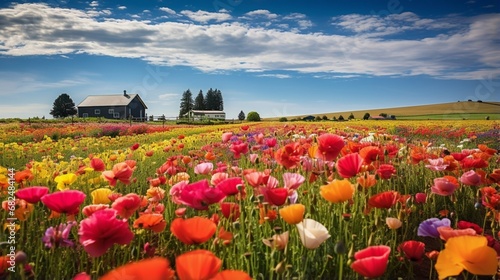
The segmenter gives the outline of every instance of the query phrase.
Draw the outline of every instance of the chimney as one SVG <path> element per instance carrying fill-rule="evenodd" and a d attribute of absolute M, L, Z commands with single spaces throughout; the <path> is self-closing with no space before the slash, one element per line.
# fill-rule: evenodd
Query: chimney
<path fill-rule="evenodd" d="M 124 96 L 127 96 L 126 90 L 123 91 Z"/>

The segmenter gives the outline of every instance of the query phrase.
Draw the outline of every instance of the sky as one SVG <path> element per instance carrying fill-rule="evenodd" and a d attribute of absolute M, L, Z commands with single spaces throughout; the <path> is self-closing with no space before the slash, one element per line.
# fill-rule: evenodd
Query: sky
<path fill-rule="evenodd" d="M 66 92 L 77 105 L 88 95 L 138 93 L 148 106 L 147 115 L 178 117 L 182 93 L 189 89 L 195 97 L 201 90 L 204 94 L 211 88 L 221 90 L 227 119 L 236 119 L 240 111 L 256 111 L 264 118 L 429 104 L 467 100 L 500 101 L 500 12 L 498 0 L 468 0 L 464 1 L 432 0 L 328 0 L 200 0 L 90 1 L 71 0 L 21 1 L 14 2 L 2 1 L 0 7 L 0 118 L 51 117 L 49 113 L 56 98 Z"/>

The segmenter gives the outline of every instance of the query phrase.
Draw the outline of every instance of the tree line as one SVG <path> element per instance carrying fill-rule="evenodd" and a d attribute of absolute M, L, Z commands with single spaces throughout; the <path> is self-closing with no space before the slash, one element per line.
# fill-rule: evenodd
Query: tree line
<path fill-rule="evenodd" d="M 199 110 L 222 111 L 224 110 L 222 94 L 220 90 L 210 88 L 204 95 L 202 90 L 200 90 L 197 96 L 193 100 L 193 95 L 189 88 L 185 91 L 184 91 L 181 98 L 179 116 L 181 118 L 185 116 L 190 110 Z"/>

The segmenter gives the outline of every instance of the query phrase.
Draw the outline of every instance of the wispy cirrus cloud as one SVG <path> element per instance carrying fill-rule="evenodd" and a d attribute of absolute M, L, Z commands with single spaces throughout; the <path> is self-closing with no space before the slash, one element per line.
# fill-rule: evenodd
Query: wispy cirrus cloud
<path fill-rule="evenodd" d="M 258 10 L 249 16 L 272 16 L 276 22 L 268 26 L 248 20 L 243 23 L 239 22 L 227 12 L 183 11 L 179 13 L 192 21 L 156 21 L 113 18 L 110 14 L 101 20 L 88 11 L 66 8 L 56 8 L 41 4 L 16 4 L 8 8 L 0 9 L 0 55 L 8 56 L 84 54 L 141 59 L 155 65 L 192 67 L 204 71 L 242 71 L 263 73 L 277 71 L 289 71 L 317 75 L 326 74 L 382 76 L 405 76 L 426 75 L 441 79 L 478 79 L 480 75 L 500 77 L 500 54 L 497 31 L 500 27 L 500 14 L 488 14 L 468 18 L 451 16 L 438 19 L 422 18 L 410 12 L 385 16 L 352 14 L 333 18 L 331 23 L 334 27 L 348 31 L 353 34 L 341 35 L 337 32 L 327 33 L 296 31 L 290 24 L 303 20 L 302 25 L 305 29 L 313 24 L 304 14 L 275 15 L 266 10 Z M 415 30 L 433 30 L 432 35 L 421 35 L 402 39 L 385 37 Z M 164 12 L 171 14 L 176 12 L 165 7 Z M 102 15 L 106 12 L 95 10 Z M 273 75 L 277 78 L 285 77 Z"/>

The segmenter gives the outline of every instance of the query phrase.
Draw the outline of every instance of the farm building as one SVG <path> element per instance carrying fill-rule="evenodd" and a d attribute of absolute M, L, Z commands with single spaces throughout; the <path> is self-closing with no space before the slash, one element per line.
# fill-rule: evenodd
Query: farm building
<path fill-rule="evenodd" d="M 226 116 L 224 111 L 206 110 L 191 110 L 187 113 L 187 117 L 191 120 L 201 120 L 210 119 L 225 120 Z"/>
<path fill-rule="evenodd" d="M 122 95 L 89 95 L 77 106 L 78 112 L 78 116 L 82 118 L 91 117 L 99 117 L 111 119 L 123 119 L 146 120 L 146 111 L 147 107 L 138 94 L 127 94 L 125 90 Z"/>

